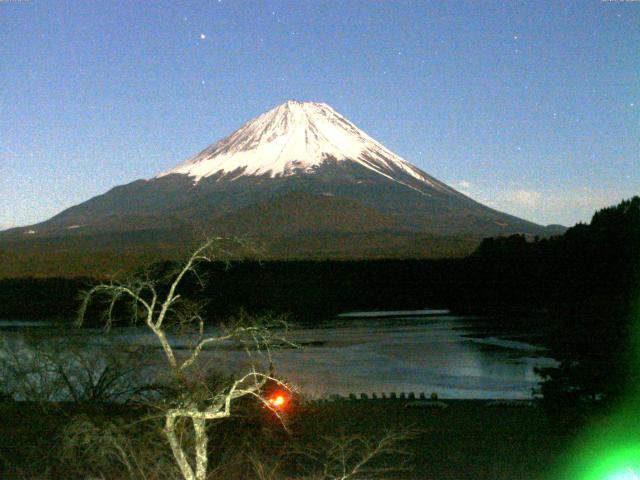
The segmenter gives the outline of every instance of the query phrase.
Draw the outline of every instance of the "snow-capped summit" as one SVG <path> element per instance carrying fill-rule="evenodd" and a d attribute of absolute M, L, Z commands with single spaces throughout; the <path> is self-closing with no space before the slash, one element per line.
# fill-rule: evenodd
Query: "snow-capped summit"
<path fill-rule="evenodd" d="M 194 178 L 196 183 L 202 178 L 217 175 L 231 177 L 266 175 L 270 177 L 284 177 L 300 173 L 312 173 L 328 159 L 338 162 L 351 161 L 399 183 L 406 183 L 396 176 L 400 171 L 434 188 L 448 188 L 386 148 L 361 130 L 325 103 L 303 102 L 290 100 L 255 118 L 245 124 L 236 131 L 170 170 L 162 173 L 158 177 L 174 174 L 185 174 Z"/>

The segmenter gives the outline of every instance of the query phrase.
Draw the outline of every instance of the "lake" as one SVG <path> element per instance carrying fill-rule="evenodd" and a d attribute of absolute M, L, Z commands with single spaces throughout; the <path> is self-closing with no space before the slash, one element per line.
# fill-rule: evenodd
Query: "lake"
<path fill-rule="evenodd" d="M 450 315 L 445 311 L 425 311 L 404 312 L 363 312 L 346 314 L 315 327 L 295 326 L 287 337 L 304 348 L 275 351 L 273 356 L 277 374 L 299 386 L 303 392 L 314 397 L 367 393 L 372 394 L 409 392 L 430 394 L 434 391 L 441 398 L 476 399 L 529 399 L 540 381 L 533 368 L 556 365 L 556 361 L 545 356 L 545 351 L 520 337 L 496 336 L 490 330 L 481 328 L 467 318 Z M 246 360 L 242 350 L 226 348 L 218 351 L 207 350 L 202 358 L 216 368 L 234 370 Z M 45 324 L 34 322 L 5 322 L 0 322 L 0 334 L 12 344 L 19 345 L 24 329 L 37 330 L 43 335 L 53 335 L 54 331 Z M 155 345 L 155 338 L 142 327 L 121 327 L 109 333 L 110 341 L 123 344 L 140 343 Z M 102 329 L 83 329 L 80 333 L 87 347 L 104 343 L 106 335 Z M 186 340 L 177 339 L 172 341 L 177 348 Z"/>

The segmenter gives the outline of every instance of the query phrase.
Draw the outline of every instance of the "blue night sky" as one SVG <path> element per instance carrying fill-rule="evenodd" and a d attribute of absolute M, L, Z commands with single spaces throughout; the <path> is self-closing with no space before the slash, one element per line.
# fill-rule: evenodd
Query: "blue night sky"
<path fill-rule="evenodd" d="M 588 221 L 594 210 L 640 192 L 640 2 L 602 1 L 396 1 L 313 1 L 93 2 L 29 0 L 0 0 L 0 226 L 32 224 L 117 185 L 154 176 L 238 128 L 243 122 L 289 99 L 325 102 L 395 152 L 432 175 L 488 205 L 543 224 Z"/>

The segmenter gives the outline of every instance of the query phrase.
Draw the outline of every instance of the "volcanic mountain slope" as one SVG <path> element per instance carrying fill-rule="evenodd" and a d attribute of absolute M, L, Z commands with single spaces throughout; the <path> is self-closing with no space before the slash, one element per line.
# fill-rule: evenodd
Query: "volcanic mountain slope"
<path fill-rule="evenodd" d="M 289 101 L 251 120 L 235 132 L 173 168 L 149 180 L 140 180 L 118 187 L 71 208 L 40 224 L 0 233 L 0 240 L 15 242 L 48 238 L 108 235 L 111 239 L 127 239 L 133 232 L 150 231 L 174 232 L 163 237 L 176 239 L 189 235 L 193 228 L 222 234 L 253 235 L 276 244 L 289 235 L 322 233 L 330 241 L 332 231 L 342 236 L 342 256 L 348 257 L 351 247 L 356 258 L 363 255 L 360 249 L 344 240 L 345 235 L 353 234 L 359 244 L 364 233 L 384 234 L 385 238 L 410 235 L 475 237 L 515 233 L 547 234 L 544 227 L 491 209 L 471 199 L 429 175 L 385 148 L 326 104 Z M 394 257 L 394 239 L 387 254 Z M 430 255 L 422 246 L 417 255 Z M 384 252 L 384 240 L 376 250 Z"/>

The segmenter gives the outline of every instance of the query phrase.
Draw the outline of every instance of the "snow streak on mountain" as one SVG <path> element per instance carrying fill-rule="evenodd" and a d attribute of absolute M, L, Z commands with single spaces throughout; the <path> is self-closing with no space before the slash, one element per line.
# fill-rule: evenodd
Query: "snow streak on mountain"
<path fill-rule="evenodd" d="M 248 122 L 235 132 L 172 169 L 162 173 L 158 177 L 174 174 L 186 174 L 198 182 L 203 178 L 215 175 L 232 180 L 245 176 L 267 175 L 271 177 L 284 177 L 302 173 L 312 173 L 326 161 L 354 162 L 380 175 L 415 189 L 400 178 L 406 174 L 434 189 L 451 192 L 450 188 L 428 175 L 387 149 L 354 125 L 325 103 L 289 101 Z"/>

